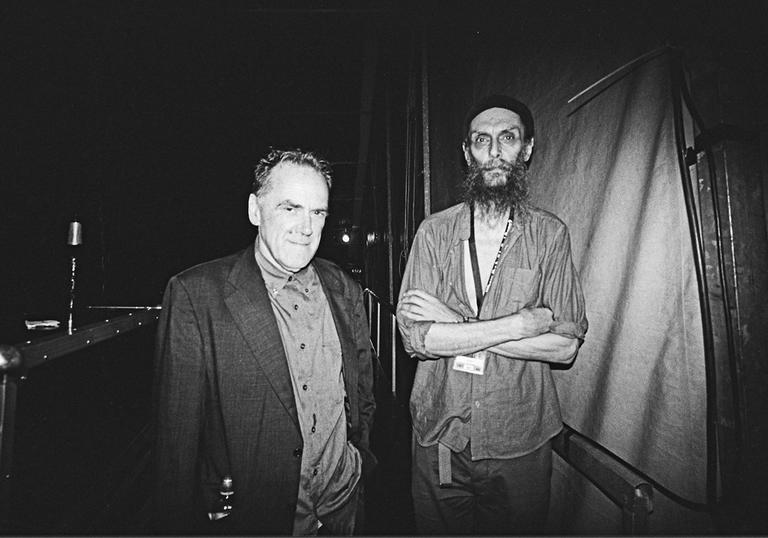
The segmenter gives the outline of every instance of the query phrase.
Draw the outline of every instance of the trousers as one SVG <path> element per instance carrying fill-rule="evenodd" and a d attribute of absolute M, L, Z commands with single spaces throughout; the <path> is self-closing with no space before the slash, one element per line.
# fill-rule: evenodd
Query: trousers
<path fill-rule="evenodd" d="M 546 523 L 549 505 L 552 464 L 552 449 L 549 441 L 533 452 L 516 458 L 506 459 L 485 459 L 472 461 L 469 442 L 463 452 L 450 452 L 451 484 L 440 487 L 438 445 L 422 447 L 414 439 L 412 445 L 412 492 L 417 529 L 420 534 L 429 535 L 467 534 L 478 535 L 510 535 L 546 533 Z"/>

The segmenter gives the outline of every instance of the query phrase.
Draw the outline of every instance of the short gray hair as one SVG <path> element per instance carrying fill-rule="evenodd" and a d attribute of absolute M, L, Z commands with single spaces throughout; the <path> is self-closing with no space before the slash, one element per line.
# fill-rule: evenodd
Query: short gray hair
<path fill-rule="evenodd" d="M 254 168 L 254 174 L 251 191 L 254 195 L 258 196 L 265 191 L 269 183 L 269 176 L 272 170 L 280 164 L 285 163 L 308 167 L 319 173 L 325 180 L 330 191 L 332 183 L 330 164 L 326 161 L 318 157 L 312 152 L 303 151 L 299 149 L 287 150 L 280 150 L 272 148 L 266 157 L 262 158 Z"/>

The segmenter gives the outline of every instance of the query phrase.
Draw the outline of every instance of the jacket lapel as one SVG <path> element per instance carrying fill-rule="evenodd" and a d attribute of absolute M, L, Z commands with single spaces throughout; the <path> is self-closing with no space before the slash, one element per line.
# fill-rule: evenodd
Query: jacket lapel
<path fill-rule="evenodd" d="M 298 418 L 288 365 L 280 334 L 263 278 L 254 257 L 254 248 L 253 243 L 235 264 L 228 278 L 231 292 L 224 300 L 237 326 L 276 394 L 283 404 L 290 417 L 298 426 Z"/>

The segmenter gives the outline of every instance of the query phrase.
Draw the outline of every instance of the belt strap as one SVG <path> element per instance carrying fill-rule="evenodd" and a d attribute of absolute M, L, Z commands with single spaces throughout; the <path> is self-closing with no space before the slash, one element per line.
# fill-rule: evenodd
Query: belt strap
<path fill-rule="evenodd" d="M 442 488 L 448 488 L 452 487 L 451 455 L 451 449 L 447 446 L 441 443 L 438 443 L 438 459 L 439 481 L 439 486 Z"/>

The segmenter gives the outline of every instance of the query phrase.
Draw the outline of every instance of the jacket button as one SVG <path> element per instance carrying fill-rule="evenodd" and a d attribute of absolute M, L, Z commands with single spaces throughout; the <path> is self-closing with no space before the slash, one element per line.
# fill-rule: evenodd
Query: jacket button
<path fill-rule="evenodd" d="M 302 456 L 302 448 L 299 447 L 299 448 L 294 449 L 293 453 L 294 457 L 299 458 Z"/>

